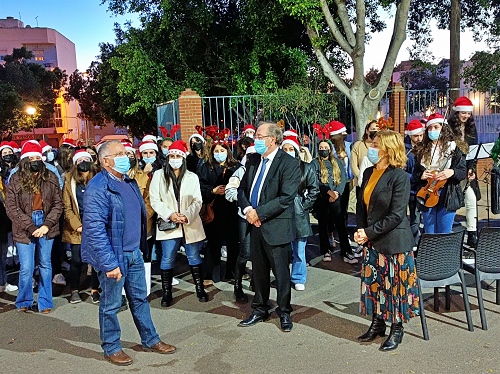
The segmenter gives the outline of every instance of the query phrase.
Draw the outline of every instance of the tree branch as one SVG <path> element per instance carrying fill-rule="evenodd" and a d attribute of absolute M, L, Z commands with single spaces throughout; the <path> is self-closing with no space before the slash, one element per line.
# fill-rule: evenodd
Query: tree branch
<path fill-rule="evenodd" d="M 317 36 L 315 30 L 307 23 L 307 32 L 315 53 L 326 77 L 344 94 L 350 99 L 350 93 L 349 88 L 333 69 L 321 48 L 316 46 L 314 40 Z"/>
<path fill-rule="evenodd" d="M 347 41 L 342 34 L 336 24 L 331 13 L 326 0 L 320 0 L 321 2 L 322 10 L 326 21 L 334 38 L 342 49 L 351 55 L 353 49 L 351 45 Z M 352 34 L 352 30 L 349 24 L 349 29 Z"/>
<path fill-rule="evenodd" d="M 389 79 L 392 74 L 397 56 L 402 44 L 406 38 L 406 31 L 410 1 L 411 0 L 402 0 L 398 3 L 397 7 L 393 31 L 389 47 L 380 76 L 378 83 L 375 88 L 381 91 L 386 90 Z"/>
<path fill-rule="evenodd" d="M 337 7 L 337 13 L 339 18 L 341 22 L 346 35 L 347 40 L 351 47 L 355 48 L 356 41 L 355 34 L 352 28 L 345 2 L 345 0 L 335 0 Z M 326 0 L 322 0 L 321 2 L 326 4 Z"/>
<path fill-rule="evenodd" d="M 356 30 L 356 45 L 352 56 L 354 72 L 353 73 L 353 86 L 362 86 L 364 83 L 364 65 L 365 43 L 365 22 L 366 10 L 364 0 L 356 0 L 356 15 L 357 21 Z"/>

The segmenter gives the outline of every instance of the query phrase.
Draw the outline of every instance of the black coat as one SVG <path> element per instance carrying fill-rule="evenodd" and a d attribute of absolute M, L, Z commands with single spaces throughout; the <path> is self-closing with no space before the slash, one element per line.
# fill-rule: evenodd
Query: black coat
<path fill-rule="evenodd" d="M 357 203 L 356 214 L 357 224 L 358 228 L 364 229 L 367 236 L 373 247 L 377 252 L 390 255 L 399 253 L 403 253 L 411 251 L 414 245 L 414 240 L 407 215 L 407 208 L 410 195 L 410 179 L 407 173 L 402 169 L 392 167 L 388 167 L 384 172 L 377 183 L 371 195 L 368 208 L 364 202 L 363 196 L 366 185 L 372 175 L 374 167 L 369 167 L 364 172 L 363 177 L 363 181 Z"/>
<path fill-rule="evenodd" d="M 298 193 L 294 200 L 295 223 L 296 233 L 296 238 L 302 238 L 307 237 L 313 234 L 310 223 L 309 213 L 319 195 L 319 181 L 316 172 L 312 165 L 301 161 L 304 167 L 304 171 L 301 177 Z"/>
<path fill-rule="evenodd" d="M 260 228 L 263 236 L 267 244 L 274 246 L 290 243 L 295 239 L 295 231 L 293 225 L 293 203 L 298 190 L 301 177 L 299 160 L 291 157 L 279 148 L 263 182 L 260 195 L 259 204 L 256 208 L 257 214 L 262 224 Z M 245 166 L 246 170 L 238 189 L 238 204 L 242 211 L 251 206 L 250 201 L 250 194 L 253 182 L 256 177 L 256 173 L 261 161 L 261 156 L 257 153 L 248 155 Z"/>
<path fill-rule="evenodd" d="M 451 160 L 450 169 L 454 169 L 454 174 L 447 181 L 443 188 L 441 189 L 438 204 L 445 207 L 449 210 L 446 204 L 446 197 L 449 188 L 458 188 L 461 181 L 466 178 L 467 172 L 465 156 L 457 146 L 452 156 Z M 421 165 L 421 159 L 416 157 L 415 161 L 415 165 L 413 173 L 413 179 L 416 184 L 416 190 L 417 194 L 421 188 L 426 186 L 428 180 L 422 180 L 421 177 L 426 168 Z M 419 203 L 419 210 L 427 212 L 428 208 Z M 458 201 L 451 202 L 455 206 L 462 205 Z"/>

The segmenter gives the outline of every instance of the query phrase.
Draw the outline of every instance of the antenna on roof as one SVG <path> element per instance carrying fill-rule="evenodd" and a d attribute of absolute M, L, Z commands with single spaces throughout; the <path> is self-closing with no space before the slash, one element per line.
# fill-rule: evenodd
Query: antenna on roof
<path fill-rule="evenodd" d="M 19 20 L 22 21 L 21 14 L 19 11 Z"/>
<path fill-rule="evenodd" d="M 37 26 L 38 29 L 38 16 L 35 17 L 35 18 Z"/>

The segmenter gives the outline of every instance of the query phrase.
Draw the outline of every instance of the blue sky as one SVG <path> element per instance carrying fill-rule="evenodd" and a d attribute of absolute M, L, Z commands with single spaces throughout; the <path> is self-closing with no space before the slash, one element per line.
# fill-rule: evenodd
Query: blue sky
<path fill-rule="evenodd" d="M 108 12 L 106 5 L 100 5 L 101 0 L 52 0 L 48 1 L 32 0 L 0 0 L 0 18 L 11 16 L 16 18 L 20 16 L 25 25 L 37 26 L 53 28 L 75 43 L 76 47 L 78 69 L 84 72 L 99 53 L 99 42 L 115 42 L 113 27 L 115 22 L 122 24 L 128 20 L 132 20 L 134 26 L 138 26 L 137 16 L 129 14 L 124 16 L 117 17 Z M 382 68 L 392 31 L 392 19 L 388 14 L 384 17 L 389 25 L 386 31 L 374 35 L 370 43 L 366 48 L 365 61 L 365 71 L 373 66 L 378 69 Z M 434 53 L 436 64 L 443 58 L 449 58 L 449 32 L 434 29 L 434 43 L 430 46 Z M 471 33 L 466 32 L 462 35 L 460 59 L 469 59 L 476 50 L 485 50 L 486 46 L 482 43 L 474 43 Z M 398 56 L 397 62 L 408 59 L 408 53 L 407 48 L 411 46 L 411 41 L 407 40 L 402 47 Z"/>
<path fill-rule="evenodd" d="M 37 26 L 37 20 L 39 27 L 46 27 L 55 29 L 74 43 L 76 47 L 78 69 L 84 72 L 99 53 L 99 42 L 115 42 L 113 27 L 115 22 L 122 24 L 127 20 L 136 20 L 135 15 L 127 15 L 123 17 L 116 17 L 107 11 L 107 5 L 100 5 L 101 0 L 85 0 L 81 1 L 71 0 L 52 0 L 48 1 L 26 0 L 0 0 L 0 19 L 9 16 L 22 20 L 25 25 Z"/>

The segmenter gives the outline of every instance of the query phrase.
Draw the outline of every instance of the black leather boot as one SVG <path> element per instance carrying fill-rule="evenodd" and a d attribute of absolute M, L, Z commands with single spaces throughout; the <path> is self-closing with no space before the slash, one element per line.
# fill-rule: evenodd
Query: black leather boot
<path fill-rule="evenodd" d="M 391 326 L 390 334 L 389 335 L 385 342 L 380 346 L 379 350 L 384 351 L 390 351 L 395 350 L 402 341 L 402 340 L 404 333 L 404 329 L 402 325 L 402 323 L 393 323 Z"/>
<path fill-rule="evenodd" d="M 476 231 L 467 231 L 467 245 L 470 247 L 476 248 L 478 240 L 477 233 Z"/>
<path fill-rule="evenodd" d="M 377 318 L 377 314 L 374 314 L 372 318 L 372 322 L 367 332 L 364 334 L 358 337 L 358 341 L 359 340 L 363 342 L 370 342 L 374 340 L 377 336 L 381 336 L 381 337 L 385 336 L 386 326 L 385 322 L 383 319 Z"/>
<path fill-rule="evenodd" d="M 242 285 L 242 277 L 245 271 L 246 265 L 246 263 L 242 263 L 240 264 L 236 264 L 235 271 L 235 272 L 234 295 L 237 303 L 247 303 L 248 299 L 247 295 L 243 292 Z"/>
<path fill-rule="evenodd" d="M 206 302 L 210 299 L 204 289 L 202 273 L 202 264 L 194 266 L 190 266 L 195 286 L 196 293 L 199 301 L 202 302 Z"/>
<path fill-rule="evenodd" d="M 173 269 L 168 269 L 170 270 L 161 270 L 161 278 L 162 284 L 163 296 L 161 300 L 161 306 L 164 307 L 169 307 L 172 303 L 173 299 L 172 294 L 172 287 Z"/>

